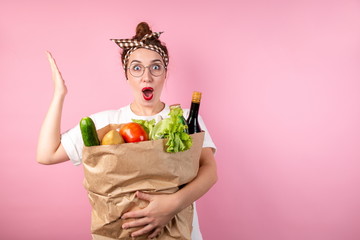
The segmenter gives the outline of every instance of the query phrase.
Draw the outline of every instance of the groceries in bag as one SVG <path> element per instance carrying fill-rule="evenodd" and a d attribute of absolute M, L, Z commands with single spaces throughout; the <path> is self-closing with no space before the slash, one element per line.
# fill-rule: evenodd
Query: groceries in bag
<path fill-rule="evenodd" d="M 188 132 L 188 127 L 183 116 L 183 111 L 180 105 L 176 104 L 171 106 L 170 109 L 169 117 L 162 119 L 156 123 L 155 120 L 143 120 L 133 119 L 132 122 L 124 124 L 117 130 L 120 134 L 120 138 L 113 132 L 105 135 L 100 142 L 99 137 L 96 133 L 96 128 L 93 120 L 89 117 L 83 118 L 80 122 L 80 127 L 85 147 L 86 146 L 109 145 L 114 144 L 133 143 L 142 141 L 163 139 L 167 139 L 166 146 L 166 152 L 179 152 L 188 150 L 192 145 L 192 140 Z"/>

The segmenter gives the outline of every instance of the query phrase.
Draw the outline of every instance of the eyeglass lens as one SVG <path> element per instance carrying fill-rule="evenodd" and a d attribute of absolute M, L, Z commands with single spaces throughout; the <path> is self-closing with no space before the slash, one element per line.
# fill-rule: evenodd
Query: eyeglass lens
<path fill-rule="evenodd" d="M 146 67 L 147 68 L 148 68 L 150 72 L 153 76 L 159 76 L 163 74 L 164 70 L 165 69 L 163 65 L 158 63 L 155 63 L 145 67 L 141 64 L 134 64 L 129 67 L 130 73 L 135 77 L 139 77 L 143 75 Z"/>

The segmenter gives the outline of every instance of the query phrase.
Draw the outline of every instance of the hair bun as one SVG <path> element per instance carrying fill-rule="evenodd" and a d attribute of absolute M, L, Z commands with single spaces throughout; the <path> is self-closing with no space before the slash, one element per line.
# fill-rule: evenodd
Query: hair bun
<path fill-rule="evenodd" d="M 136 36 L 135 34 L 134 39 L 139 40 L 140 40 L 147 34 L 153 33 L 152 32 L 148 24 L 149 23 L 143 22 L 142 22 L 138 24 L 136 28 Z"/>

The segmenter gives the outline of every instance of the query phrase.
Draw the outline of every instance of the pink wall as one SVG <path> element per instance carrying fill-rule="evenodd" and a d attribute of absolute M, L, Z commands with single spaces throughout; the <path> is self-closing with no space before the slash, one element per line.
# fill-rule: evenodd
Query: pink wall
<path fill-rule="evenodd" d="M 261 1 L 147 1 L 44 1 L 39 0 L 25 1 L 14 0 L 0 2 L 0 63 L 1 153 L 0 182 L 1 186 L 0 211 L 0 239 L 72 239 L 89 240 L 90 208 L 82 182 L 82 167 L 74 167 L 70 162 L 53 166 L 43 166 L 35 163 L 35 151 L 39 129 L 52 95 L 52 85 L 49 67 L 43 51 L 49 50 L 54 54 L 65 78 L 69 91 L 64 108 L 62 129 L 66 130 L 78 122 L 81 117 L 101 110 L 118 108 L 131 102 L 131 95 L 120 68 L 119 48 L 107 39 L 132 36 L 137 22 L 147 20 L 156 31 L 165 31 L 162 38 L 170 49 L 170 74 L 162 99 L 168 103 L 179 103 L 188 108 L 192 90 L 201 90 L 204 94 L 201 112 L 218 147 L 217 156 L 219 180 L 215 187 L 197 203 L 203 234 L 206 240 L 231 239 L 260 240 L 360 240 L 360 66 L 360 4 L 357 0 L 319 1 L 283 1 L 279 0 Z"/>

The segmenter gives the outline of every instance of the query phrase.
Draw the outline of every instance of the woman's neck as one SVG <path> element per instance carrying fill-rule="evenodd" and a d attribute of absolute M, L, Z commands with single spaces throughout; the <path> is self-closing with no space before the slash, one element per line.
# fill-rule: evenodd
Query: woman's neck
<path fill-rule="evenodd" d="M 151 116 L 157 114 L 163 110 L 165 106 L 165 105 L 163 102 L 159 101 L 158 103 L 153 106 L 144 106 L 139 104 L 135 102 L 130 103 L 130 107 L 133 113 L 140 116 Z"/>

